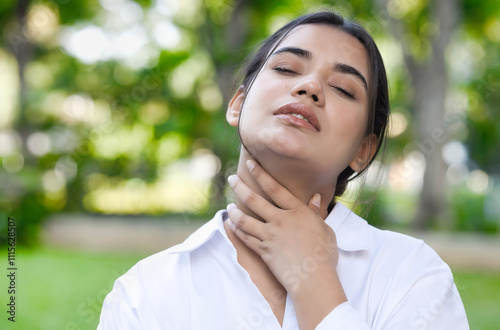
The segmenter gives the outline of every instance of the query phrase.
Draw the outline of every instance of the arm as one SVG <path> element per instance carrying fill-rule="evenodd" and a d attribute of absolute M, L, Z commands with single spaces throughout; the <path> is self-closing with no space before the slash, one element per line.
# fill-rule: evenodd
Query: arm
<path fill-rule="evenodd" d="M 297 289 L 289 293 L 294 304 L 300 329 L 315 329 L 318 324 L 329 314 L 340 305 L 348 301 L 336 272 L 329 269 L 322 270 L 318 269 L 310 273 L 309 277 L 301 282 Z"/>
<path fill-rule="evenodd" d="M 300 329 L 314 329 L 328 313 L 347 300 L 336 271 L 338 259 L 338 250 L 334 232 L 324 221 L 319 214 L 320 194 L 314 195 L 308 205 L 304 204 L 278 183 L 255 162 L 248 163 L 250 172 L 263 190 L 276 205 L 268 201 L 250 189 L 242 180 L 235 176 L 230 177 L 230 183 L 239 200 L 266 222 L 261 221 L 246 214 L 234 205 L 228 206 L 230 226 L 233 231 L 246 245 L 260 256 L 290 295 L 294 304 Z"/>

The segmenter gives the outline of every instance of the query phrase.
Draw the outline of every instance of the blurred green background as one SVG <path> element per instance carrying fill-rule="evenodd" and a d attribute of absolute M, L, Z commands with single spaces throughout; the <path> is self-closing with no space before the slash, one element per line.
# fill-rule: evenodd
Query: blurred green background
<path fill-rule="evenodd" d="M 238 82 L 236 74 L 244 58 L 265 37 L 296 16 L 321 9 L 334 10 L 362 24 L 373 35 L 384 58 L 389 78 L 392 111 L 387 152 L 360 181 L 353 183 L 343 201 L 365 213 L 370 224 L 401 230 L 463 232 L 499 240 L 500 224 L 500 3 L 496 1 L 451 0 L 291 1 L 243 0 L 57 0 L 53 1 L 7 0 L 0 2 L 0 238 L 5 243 L 8 216 L 16 219 L 20 288 L 19 320 L 29 329 L 90 329 L 96 326 L 102 300 L 116 278 L 146 254 L 142 252 L 121 254 L 49 247 L 41 234 L 47 221 L 60 214 L 69 222 L 82 213 L 101 222 L 118 215 L 137 222 L 147 217 L 163 223 L 177 219 L 187 223 L 195 219 L 210 219 L 216 210 L 224 207 L 231 197 L 226 188 L 226 177 L 234 172 L 239 148 L 237 133 L 225 121 L 225 107 Z M 499 309 L 500 275 L 490 270 L 456 268 L 457 285 L 463 297 L 473 329 L 492 329 L 500 323 Z M 363 181 L 362 194 L 356 196 Z"/>

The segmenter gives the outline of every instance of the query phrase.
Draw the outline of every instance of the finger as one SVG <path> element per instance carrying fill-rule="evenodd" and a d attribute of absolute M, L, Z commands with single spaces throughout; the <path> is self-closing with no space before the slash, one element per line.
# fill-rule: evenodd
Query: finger
<path fill-rule="evenodd" d="M 308 204 L 308 207 L 312 210 L 317 214 L 320 214 L 321 200 L 321 195 L 318 193 L 317 193 L 313 195 Z"/>
<path fill-rule="evenodd" d="M 239 209 L 235 204 L 232 203 L 227 206 L 228 214 L 229 218 L 234 225 L 247 234 L 255 237 L 261 241 L 265 238 L 265 223 L 261 222 L 261 221 L 249 216 Z"/>
<path fill-rule="evenodd" d="M 263 197 L 256 193 L 245 184 L 239 177 L 235 175 L 231 175 L 228 179 L 229 183 L 239 200 L 247 206 L 254 212 L 259 216 L 269 222 L 273 217 L 277 208 Z"/>
<path fill-rule="evenodd" d="M 252 160 L 247 160 L 246 164 L 250 172 L 259 185 L 263 190 L 280 208 L 288 210 L 296 207 L 302 204 L 297 198 L 284 187 L 280 184 L 259 165 L 256 161 Z"/>
<path fill-rule="evenodd" d="M 261 247 L 262 242 L 257 238 L 245 232 L 235 225 L 230 218 L 226 221 L 228 221 L 229 226 L 235 235 L 248 247 L 255 252 L 260 255 Z"/>

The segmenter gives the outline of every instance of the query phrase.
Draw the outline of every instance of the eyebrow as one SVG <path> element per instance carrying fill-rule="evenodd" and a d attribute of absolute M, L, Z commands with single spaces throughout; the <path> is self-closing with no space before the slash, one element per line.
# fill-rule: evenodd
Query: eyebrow
<path fill-rule="evenodd" d="M 367 82 L 363 75 L 356 69 L 354 67 L 344 64 L 340 63 L 336 63 L 334 67 L 334 71 L 345 74 L 350 74 L 354 76 L 360 80 L 363 84 L 366 92 L 368 89 Z"/>
<path fill-rule="evenodd" d="M 282 53 L 291 53 L 301 58 L 307 59 L 311 59 L 312 58 L 312 54 L 310 51 L 299 48 L 293 47 L 284 47 L 282 48 L 281 48 L 272 54 L 272 56 L 275 56 Z"/>
<path fill-rule="evenodd" d="M 355 76 L 363 85 L 366 92 L 368 89 L 367 82 L 363 75 L 359 71 L 353 67 L 349 65 L 340 63 L 336 63 L 333 68 L 334 71 L 344 74 L 349 74 Z M 313 57 L 312 53 L 310 51 L 299 48 L 293 47 L 283 47 L 274 52 L 272 55 L 273 56 L 284 53 L 290 53 L 295 55 L 301 58 L 309 60 Z"/>

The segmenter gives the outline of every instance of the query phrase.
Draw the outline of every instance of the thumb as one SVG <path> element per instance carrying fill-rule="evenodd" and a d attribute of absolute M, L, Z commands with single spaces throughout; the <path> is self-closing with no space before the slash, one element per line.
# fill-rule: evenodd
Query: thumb
<path fill-rule="evenodd" d="M 320 213 L 321 199 L 321 195 L 318 193 L 317 193 L 313 195 L 308 204 L 308 207 L 318 214 Z"/>

